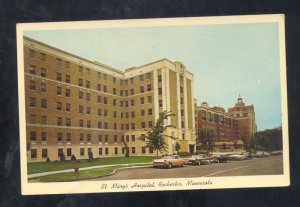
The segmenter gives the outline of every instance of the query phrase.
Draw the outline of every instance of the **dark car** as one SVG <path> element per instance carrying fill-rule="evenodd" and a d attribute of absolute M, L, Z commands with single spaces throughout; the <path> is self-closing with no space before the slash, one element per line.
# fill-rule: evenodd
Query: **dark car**
<path fill-rule="evenodd" d="M 210 162 L 221 163 L 227 163 L 228 159 L 226 155 L 218 154 L 217 155 L 213 155 L 211 158 L 212 161 Z"/>

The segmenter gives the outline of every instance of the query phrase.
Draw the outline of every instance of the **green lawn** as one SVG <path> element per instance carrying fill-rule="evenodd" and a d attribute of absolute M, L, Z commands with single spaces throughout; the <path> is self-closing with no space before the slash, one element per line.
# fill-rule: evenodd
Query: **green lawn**
<path fill-rule="evenodd" d="M 76 175 L 74 172 L 62 173 L 54 174 L 40 177 L 36 178 L 29 179 L 29 182 L 57 182 L 70 181 L 74 181 L 89 178 L 93 178 L 110 174 L 111 173 L 116 169 L 122 168 L 125 166 L 112 166 L 114 167 L 96 168 L 98 169 L 85 170 L 79 171 Z M 136 166 L 148 166 L 144 164 L 139 164 L 141 165 L 133 165 Z"/>
<path fill-rule="evenodd" d="M 120 164 L 141 163 L 147 163 L 152 161 L 157 157 L 139 156 L 141 157 L 136 156 L 138 157 L 118 157 L 102 158 L 94 159 L 93 161 L 83 160 L 77 160 L 77 161 L 79 168 L 86 167 L 102 165 Z M 28 174 L 29 174 L 52 171 L 70 169 L 74 168 L 74 161 L 56 161 L 52 162 L 44 162 L 28 163 L 27 167 L 28 169 L 27 170 Z"/>

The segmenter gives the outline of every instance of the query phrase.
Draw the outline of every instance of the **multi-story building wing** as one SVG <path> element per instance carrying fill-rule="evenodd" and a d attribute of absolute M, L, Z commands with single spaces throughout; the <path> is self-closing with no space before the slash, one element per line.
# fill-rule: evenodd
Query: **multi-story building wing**
<path fill-rule="evenodd" d="M 153 149 L 145 147 L 145 143 L 141 138 L 155 124 L 160 112 L 167 110 L 176 115 L 168 118 L 167 124 L 174 126 L 164 132 L 169 135 L 176 137 L 181 146 L 181 151 L 190 152 L 195 151 L 195 125 L 193 97 L 193 74 L 187 71 L 184 65 L 179 62 L 173 62 L 166 59 L 159 60 L 142 66 L 128 69 L 124 72 L 98 62 L 88 60 L 24 36 L 25 105 L 26 109 L 26 136 L 29 149 L 29 161 L 37 161 L 46 159 L 57 160 L 64 153 L 69 160 L 74 153 L 77 159 L 85 159 L 91 151 L 94 157 L 115 156 L 124 156 L 125 152 L 124 142 L 126 142 L 131 156 L 136 155 L 153 155 Z M 169 147 L 166 153 L 174 153 L 175 140 L 168 139 Z"/>

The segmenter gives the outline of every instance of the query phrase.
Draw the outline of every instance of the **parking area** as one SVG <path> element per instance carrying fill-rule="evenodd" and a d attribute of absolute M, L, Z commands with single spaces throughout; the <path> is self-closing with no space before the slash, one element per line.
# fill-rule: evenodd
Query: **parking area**
<path fill-rule="evenodd" d="M 213 163 L 209 165 L 186 165 L 183 167 L 176 167 L 169 169 L 149 167 L 145 168 L 131 169 L 119 171 L 115 174 L 111 176 L 99 178 L 91 179 L 92 180 L 119 180 L 142 179 L 151 179 L 172 178 L 205 177 L 230 176 L 240 176 L 263 175 L 274 175 L 283 174 L 283 159 L 282 155 L 278 156 L 273 156 L 261 158 L 254 158 L 250 160 L 236 161 L 230 161 L 226 163 Z"/>

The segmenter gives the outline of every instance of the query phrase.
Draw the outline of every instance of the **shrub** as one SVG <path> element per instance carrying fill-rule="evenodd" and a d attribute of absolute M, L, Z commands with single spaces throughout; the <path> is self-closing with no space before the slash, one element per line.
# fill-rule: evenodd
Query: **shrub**
<path fill-rule="evenodd" d="M 75 155 L 73 154 L 72 153 L 71 160 L 73 161 L 77 160 Z"/>
<path fill-rule="evenodd" d="M 66 157 L 64 153 L 63 152 L 60 156 L 60 161 L 65 161 L 66 159 Z"/>
<path fill-rule="evenodd" d="M 94 159 L 93 154 L 91 151 L 88 155 L 90 161 Z"/>
<path fill-rule="evenodd" d="M 46 162 L 50 162 L 51 161 L 49 157 L 49 155 L 46 160 Z"/>

